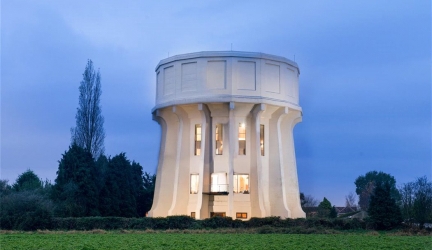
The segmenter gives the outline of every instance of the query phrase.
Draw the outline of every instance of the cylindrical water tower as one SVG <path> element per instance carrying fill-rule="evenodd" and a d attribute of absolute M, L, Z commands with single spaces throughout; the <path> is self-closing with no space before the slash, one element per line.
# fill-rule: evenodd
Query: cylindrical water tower
<path fill-rule="evenodd" d="M 200 52 L 173 56 L 160 61 L 156 68 L 157 87 L 156 96 L 156 105 L 152 111 L 154 120 L 161 124 L 161 141 L 153 206 L 149 213 L 150 217 L 163 217 L 173 215 L 187 215 L 200 219 L 216 216 L 228 216 L 239 219 L 247 219 L 255 217 L 279 216 L 283 218 L 293 218 L 306 217 L 300 206 L 299 191 L 293 137 L 293 127 L 301 121 L 302 113 L 298 101 L 298 87 L 299 69 L 296 63 L 283 57 L 260 53 L 228 51 L 219 52 Z"/>

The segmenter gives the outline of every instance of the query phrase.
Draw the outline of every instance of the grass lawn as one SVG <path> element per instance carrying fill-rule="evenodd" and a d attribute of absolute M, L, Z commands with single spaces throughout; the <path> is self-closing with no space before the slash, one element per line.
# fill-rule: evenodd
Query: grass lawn
<path fill-rule="evenodd" d="M 156 233 L 134 232 L 123 233 L 118 231 L 86 232 L 75 232 L 25 233 L 0 233 L 0 249 L 4 250 L 11 249 L 297 249 L 402 249 L 432 249 L 432 236 L 395 236 L 387 234 L 372 235 L 365 233 L 325 234 L 249 234 L 243 233 L 239 234 L 219 233 L 186 234 L 182 233 Z"/>

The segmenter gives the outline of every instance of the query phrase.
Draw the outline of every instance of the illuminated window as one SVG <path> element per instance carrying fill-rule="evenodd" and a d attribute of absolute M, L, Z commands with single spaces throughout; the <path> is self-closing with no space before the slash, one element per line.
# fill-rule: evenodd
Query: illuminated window
<path fill-rule="evenodd" d="M 196 124 L 195 127 L 195 144 L 194 151 L 195 155 L 200 155 L 201 151 L 201 124 Z"/>
<path fill-rule="evenodd" d="M 190 194 L 196 194 L 198 193 L 199 181 L 199 175 L 197 174 L 191 174 L 190 177 Z"/>
<path fill-rule="evenodd" d="M 210 212 L 210 217 L 226 217 L 226 213 L 224 212 Z"/>
<path fill-rule="evenodd" d="M 194 218 L 195 218 L 195 214 L 197 214 L 195 212 L 191 212 L 191 216 L 189 217 Z"/>
<path fill-rule="evenodd" d="M 211 192 L 217 193 L 222 192 L 228 192 L 227 175 L 228 174 L 224 172 L 221 172 L 217 173 L 212 173 L 211 176 Z"/>
<path fill-rule="evenodd" d="M 239 219 L 247 219 L 247 213 L 242 212 L 238 212 L 237 214 L 236 212 L 236 218 Z"/>
<path fill-rule="evenodd" d="M 236 174 L 232 177 L 234 177 L 234 188 L 233 192 L 236 193 L 241 193 L 248 194 L 249 192 L 249 175 L 245 174 Z"/>
<path fill-rule="evenodd" d="M 215 134 L 216 146 L 216 155 L 222 155 L 223 153 L 223 125 L 221 124 L 216 124 Z"/>
<path fill-rule="evenodd" d="M 260 142 L 261 156 L 264 156 L 264 125 L 261 124 L 260 127 Z"/>
<path fill-rule="evenodd" d="M 239 126 L 238 133 L 239 151 L 239 155 L 246 155 L 246 132 L 245 123 L 240 123 Z"/>

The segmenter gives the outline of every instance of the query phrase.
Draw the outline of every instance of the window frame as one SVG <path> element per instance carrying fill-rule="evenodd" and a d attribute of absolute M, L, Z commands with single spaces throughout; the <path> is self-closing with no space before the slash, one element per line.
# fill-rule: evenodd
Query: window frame
<path fill-rule="evenodd" d="M 216 124 L 215 129 L 215 155 L 223 155 L 223 124 Z M 220 144 L 220 149 L 219 147 Z"/>
<path fill-rule="evenodd" d="M 193 173 L 191 174 L 190 175 L 190 194 L 198 194 L 199 190 L 199 174 L 195 174 Z M 195 192 L 195 187 L 192 186 L 192 178 L 195 177 L 196 177 L 196 190 Z"/>
<path fill-rule="evenodd" d="M 235 173 L 233 176 L 233 193 L 236 194 L 250 194 L 249 174 L 245 174 Z M 247 183 L 245 183 L 246 189 L 245 187 L 243 191 L 241 191 L 240 179 L 239 176 L 246 176 Z"/>
<path fill-rule="evenodd" d="M 195 130 L 194 137 L 194 155 L 196 156 L 200 156 L 201 154 L 201 150 L 202 132 L 202 128 L 201 124 L 195 124 L 195 127 L 194 132 Z"/>
<path fill-rule="evenodd" d="M 260 144 L 261 156 L 265 156 L 265 126 L 264 124 L 260 124 Z"/>
<path fill-rule="evenodd" d="M 244 122 L 240 122 L 242 123 L 239 123 L 238 132 L 238 154 L 241 155 L 246 155 L 246 149 L 247 145 L 246 140 L 247 133 L 246 132 L 246 125 Z"/>
<path fill-rule="evenodd" d="M 226 212 L 210 212 L 210 218 L 215 217 L 226 217 Z"/>
<path fill-rule="evenodd" d="M 247 213 L 248 212 L 236 212 L 236 219 L 246 219 L 248 218 Z"/>

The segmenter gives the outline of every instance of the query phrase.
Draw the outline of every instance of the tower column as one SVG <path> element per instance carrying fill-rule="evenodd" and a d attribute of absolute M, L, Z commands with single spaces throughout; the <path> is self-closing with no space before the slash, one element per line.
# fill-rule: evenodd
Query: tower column
<path fill-rule="evenodd" d="M 284 176 L 284 194 L 286 198 L 289 210 L 291 212 L 290 217 L 293 218 L 301 218 L 305 217 L 305 214 L 301 207 L 300 202 L 300 196 L 297 171 L 294 142 L 293 133 L 294 126 L 301 121 L 302 117 L 300 111 L 296 111 L 290 109 L 288 114 L 283 117 L 280 123 L 281 147 L 281 157 L 283 157 L 283 163 L 282 167 Z"/>
<path fill-rule="evenodd" d="M 209 178 L 210 174 L 208 165 L 209 166 L 212 153 L 211 146 L 211 119 L 209 110 L 205 104 L 198 104 L 198 109 L 201 115 L 201 134 L 202 132 L 201 146 L 202 154 L 200 155 L 199 178 L 199 186 L 197 203 L 196 207 L 195 212 L 196 219 L 201 219 L 202 216 L 205 216 L 202 207 L 208 205 L 208 196 L 205 200 L 203 196 L 204 185 L 209 186 Z M 209 209 L 205 209 L 206 212 Z"/>
<path fill-rule="evenodd" d="M 168 215 L 182 214 L 183 210 L 183 207 L 187 206 L 187 203 L 180 197 L 184 197 L 184 191 L 187 192 L 188 186 L 186 188 L 184 181 L 184 177 L 180 178 L 180 175 L 185 176 L 185 172 L 180 170 L 189 170 L 187 157 L 181 157 L 186 156 L 189 152 L 189 148 L 188 139 L 184 140 L 183 136 L 188 136 L 189 126 L 188 115 L 181 107 L 173 106 L 172 109 L 173 114 L 175 114 L 178 120 L 178 128 L 176 142 L 176 149 L 174 169 L 174 176 L 172 202 L 169 210 Z M 183 180 L 182 185 L 180 185 L 180 180 Z M 179 201 L 182 205 L 178 205 Z M 181 190 L 179 194 L 179 189 Z"/>
<path fill-rule="evenodd" d="M 252 182 L 252 174 L 255 174 L 256 184 L 255 192 L 251 193 L 251 201 L 253 201 L 253 197 L 257 197 L 259 206 L 260 217 L 265 217 L 270 213 L 266 209 L 264 203 L 264 198 L 265 194 L 263 182 L 264 175 L 261 153 L 260 134 L 261 116 L 267 105 L 261 103 L 256 105 L 255 106 L 252 111 L 253 117 L 253 138 L 255 143 L 252 147 L 254 152 L 255 159 L 252 159 L 251 164 L 251 171 L 250 169 L 251 175 L 250 179 Z M 252 217 L 254 211 L 252 209 Z"/>
<path fill-rule="evenodd" d="M 228 196 L 228 212 L 227 216 L 232 217 L 234 218 L 234 214 L 233 210 L 234 204 L 234 180 L 233 176 L 234 172 L 234 157 L 237 151 L 237 144 L 236 146 L 237 141 L 235 129 L 236 129 L 236 124 L 234 114 L 235 105 L 234 102 L 230 102 L 229 107 L 229 143 L 230 147 L 229 148 L 229 159 L 228 166 L 229 164 L 228 177 L 228 184 L 229 189 Z"/>
<path fill-rule="evenodd" d="M 291 213 L 289 209 L 286 194 L 286 184 L 283 153 L 282 146 L 281 122 L 282 122 L 284 116 L 288 114 L 288 107 L 281 107 L 274 112 L 270 120 L 270 146 L 269 177 L 270 179 L 269 186 L 271 209 L 271 214 L 274 216 L 279 216 L 282 218 L 290 218 Z"/>

